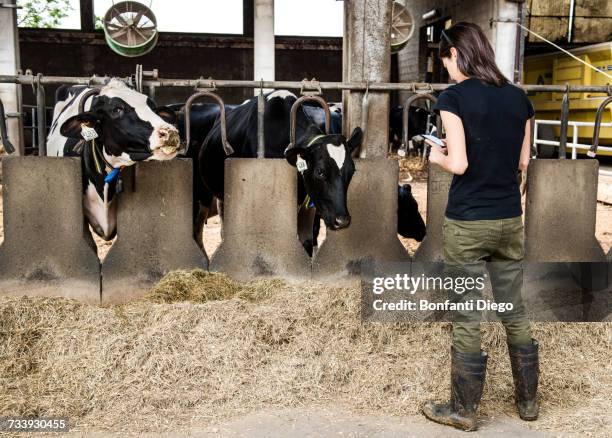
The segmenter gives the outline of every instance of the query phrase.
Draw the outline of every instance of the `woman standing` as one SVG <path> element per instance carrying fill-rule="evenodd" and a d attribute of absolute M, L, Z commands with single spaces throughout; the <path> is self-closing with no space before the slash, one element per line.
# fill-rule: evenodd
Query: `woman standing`
<path fill-rule="evenodd" d="M 538 415 L 537 389 L 538 381 L 538 344 L 531 336 L 531 330 L 521 298 L 522 278 L 521 262 L 524 255 L 524 247 L 521 198 L 517 176 L 518 170 L 526 170 L 530 157 L 531 118 L 534 114 L 533 107 L 523 91 L 509 82 L 496 66 L 494 53 L 481 28 L 473 23 L 461 22 L 442 32 L 439 55 L 452 80 L 457 82 L 441 94 L 434 108 L 440 114 L 446 134 L 445 148 L 431 143 L 430 161 L 454 174 L 449 193 L 443 228 L 443 251 L 446 266 L 484 266 L 485 261 L 493 262 L 488 267 L 495 301 L 513 303 L 513 310 L 498 313 L 506 331 L 515 388 L 515 396 L 520 417 L 524 420 L 536 420 Z M 453 321 L 451 359 L 451 395 L 449 403 L 439 404 L 428 402 L 422 412 L 431 420 L 465 430 L 477 430 L 476 412 L 483 390 L 486 372 L 487 354 L 481 350 L 480 313 L 474 311 L 457 314 Z"/>

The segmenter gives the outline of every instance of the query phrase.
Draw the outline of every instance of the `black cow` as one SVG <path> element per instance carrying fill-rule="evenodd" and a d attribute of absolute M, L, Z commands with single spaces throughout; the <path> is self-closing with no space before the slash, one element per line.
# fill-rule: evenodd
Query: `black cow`
<path fill-rule="evenodd" d="M 95 232 L 106 240 L 112 239 L 116 232 L 116 204 L 115 199 L 117 175 L 122 167 L 132 165 L 139 161 L 174 159 L 180 142 L 178 131 L 171 123 L 175 122 L 172 112 L 163 108 L 156 108 L 154 102 L 145 95 L 130 88 L 119 79 L 112 79 L 100 89 L 99 95 L 88 99 L 83 113 L 79 113 L 79 103 L 87 88 L 83 86 L 64 86 L 57 90 L 53 120 L 47 142 L 48 156 L 82 156 L 82 172 L 84 195 L 84 213 Z M 163 119 L 157 112 L 169 115 L 169 120 Z"/>
<path fill-rule="evenodd" d="M 398 234 L 406 238 L 412 238 L 419 242 L 423 240 L 426 234 L 426 227 L 422 217 L 419 212 L 418 208 L 418 204 L 411 191 L 411 187 L 409 184 L 398 186 Z"/>

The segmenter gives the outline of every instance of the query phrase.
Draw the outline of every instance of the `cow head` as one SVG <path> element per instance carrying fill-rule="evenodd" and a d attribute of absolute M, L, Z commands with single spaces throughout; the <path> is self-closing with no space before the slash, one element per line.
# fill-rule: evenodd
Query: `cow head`
<path fill-rule="evenodd" d="M 285 156 L 290 165 L 297 166 L 303 178 L 306 191 L 320 215 L 329 229 L 336 230 L 348 227 L 351 219 L 347 206 L 347 193 L 349 185 L 355 170 L 355 166 L 352 156 L 353 152 L 361 145 L 363 134 L 360 128 L 355 129 L 348 140 L 342 135 L 335 134 L 331 135 L 319 134 L 290 147 L 285 150 Z"/>
<path fill-rule="evenodd" d="M 89 111 L 72 116 L 62 123 L 59 134 L 73 140 L 83 140 L 87 131 L 95 130 L 94 141 L 86 142 L 82 154 L 84 169 L 84 213 L 95 232 L 107 241 L 116 234 L 116 205 L 113 201 L 116 193 L 115 179 L 108 179 L 112 174 L 112 170 L 131 165 L 138 161 L 157 160 L 166 160 L 174 158 L 180 143 L 177 129 L 171 125 L 175 113 L 165 108 L 155 108 L 153 101 L 146 96 L 130 88 L 118 79 L 112 79 L 92 101 Z"/>
<path fill-rule="evenodd" d="M 159 160 L 167 160 L 175 157 L 180 141 L 177 129 L 161 117 L 156 111 L 153 101 L 145 95 L 130 88 L 119 79 L 113 79 L 102 88 L 98 96 L 94 98 L 90 110 L 79 114 L 66 120 L 61 127 L 60 131 L 63 136 L 81 140 L 84 126 L 95 129 L 101 146 L 104 157 L 109 165 L 114 168 L 133 165 L 136 161 Z"/>

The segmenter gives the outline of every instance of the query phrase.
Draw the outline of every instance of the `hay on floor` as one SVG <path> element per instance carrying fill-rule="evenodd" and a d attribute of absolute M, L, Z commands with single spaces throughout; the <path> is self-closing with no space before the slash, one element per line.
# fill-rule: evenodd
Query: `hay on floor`
<path fill-rule="evenodd" d="M 0 298 L 0 415 L 68 416 L 82 430 L 101 429 L 139 431 L 180 429 L 266 408 L 331 405 L 364 413 L 415 414 L 426 399 L 447 397 L 449 374 L 449 323 L 406 324 L 361 324 L 359 285 L 336 287 L 314 283 L 286 283 L 276 279 L 239 284 L 222 275 L 195 271 L 170 274 L 153 289 L 147 299 L 116 307 L 95 307 L 60 298 Z M 541 419 L 527 426 L 539 429 L 597 435 L 609 433 L 612 374 L 610 355 L 612 324 L 538 323 L 533 330 L 541 345 Z M 488 323 L 484 328 L 483 344 L 490 354 L 489 370 L 481 411 L 492 416 L 502 412 L 516 417 L 512 399 L 512 382 L 502 326 Z"/>

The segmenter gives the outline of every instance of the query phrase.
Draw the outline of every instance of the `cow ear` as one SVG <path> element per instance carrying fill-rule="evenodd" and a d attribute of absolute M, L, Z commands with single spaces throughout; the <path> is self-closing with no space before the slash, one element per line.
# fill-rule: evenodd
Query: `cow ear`
<path fill-rule="evenodd" d="M 350 137 L 347 141 L 347 146 L 351 154 L 352 153 L 356 150 L 356 149 L 360 147 L 363 141 L 363 132 L 361 128 L 360 127 L 356 127 L 353 131 Z"/>
<path fill-rule="evenodd" d="M 306 149 L 298 146 L 290 146 L 285 150 L 284 154 L 286 159 L 289 163 L 291 165 L 295 167 L 296 165 L 298 155 L 300 155 L 304 158 L 306 154 Z"/>
<path fill-rule="evenodd" d="M 61 135 L 68 138 L 79 139 L 83 139 L 82 132 L 82 125 L 84 124 L 92 128 L 98 121 L 98 120 L 94 112 L 84 112 L 68 119 L 63 123 L 60 129 Z"/>
<path fill-rule="evenodd" d="M 177 121 L 177 116 L 175 111 L 166 106 L 156 107 L 155 113 L 168 123 L 174 125 L 176 125 Z"/>

